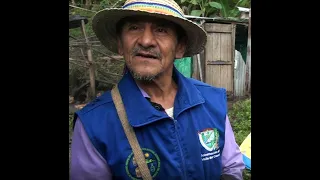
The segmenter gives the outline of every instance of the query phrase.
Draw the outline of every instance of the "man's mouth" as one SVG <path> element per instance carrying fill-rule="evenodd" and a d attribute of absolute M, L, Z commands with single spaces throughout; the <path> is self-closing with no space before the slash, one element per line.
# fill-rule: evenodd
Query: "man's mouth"
<path fill-rule="evenodd" d="M 159 58 L 155 55 L 146 53 L 138 53 L 134 56 L 138 56 L 144 58 L 158 59 Z"/>

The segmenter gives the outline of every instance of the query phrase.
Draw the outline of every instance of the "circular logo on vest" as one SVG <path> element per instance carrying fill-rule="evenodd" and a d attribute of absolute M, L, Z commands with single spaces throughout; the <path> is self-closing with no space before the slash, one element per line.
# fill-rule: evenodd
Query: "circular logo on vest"
<path fill-rule="evenodd" d="M 141 148 L 143 153 L 144 154 L 147 165 L 150 171 L 151 176 L 154 178 L 158 173 L 160 169 L 160 159 L 158 155 L 153 151 L 149 149 L 145 148 Z M 140 172 L 136 161 L 132 152 L 127 158 L 125 166 L 127 174 L 130 178 L 134 180 L 138 180 L 142 179 L 142 176 Z"/>

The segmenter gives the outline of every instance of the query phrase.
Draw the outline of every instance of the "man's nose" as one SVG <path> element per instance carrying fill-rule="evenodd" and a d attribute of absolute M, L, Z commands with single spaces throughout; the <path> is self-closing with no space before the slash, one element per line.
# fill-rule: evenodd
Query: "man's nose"
<path fill-rule="evenodd" d="M 146 47 L 155 46 L 156 44 L 155 37 L 153 33 L 152 29 L 150 25 L 146 25 L 139 39 L 138 38 L 138 42 L 141 46 Z"/>

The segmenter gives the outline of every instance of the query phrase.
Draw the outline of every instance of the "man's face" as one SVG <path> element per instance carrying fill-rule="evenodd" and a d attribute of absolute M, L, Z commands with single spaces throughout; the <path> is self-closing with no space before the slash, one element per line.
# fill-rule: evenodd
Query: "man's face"
<path fill-rule="evenodd" d="M 182 58 L 185 50 L 185 41 L 178 42 L 176 25 L 168 21 L 152 17 L 141 16 L 128 19 L 123 24 L 118 42 L 118 48 L 119 54 L 123 55 L 128 68 L 132 73 L 135 79 L 149 81 L 167 72 L 172 71 L 174 58 Z"/>

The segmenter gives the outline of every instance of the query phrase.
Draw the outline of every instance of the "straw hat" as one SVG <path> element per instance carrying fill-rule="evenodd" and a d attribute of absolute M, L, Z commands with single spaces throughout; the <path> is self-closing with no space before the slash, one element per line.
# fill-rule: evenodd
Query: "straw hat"
<path fill-rule="evenodd" d="M 185 54 L 184 56 L 191 56 L 200 53 L 204 48 L 207 38 L 206 32 L 197 24 L 191 21 L 184 17 L 184 13 L 177 3 L 173 0 L 127 0 L 122 8 L 111 8 L 102 10 L 96 13 L 92 21 L 93 30 L 97 37 L 106 48 L 113 52 L 118 53 L 117 49 L 116 30 L 116 25 L 118 21 L 127 16 L 144 15 L 152 16 L 165 19 L 173 22 L 181 26 L 185 31 L 188 38 Z"/>

